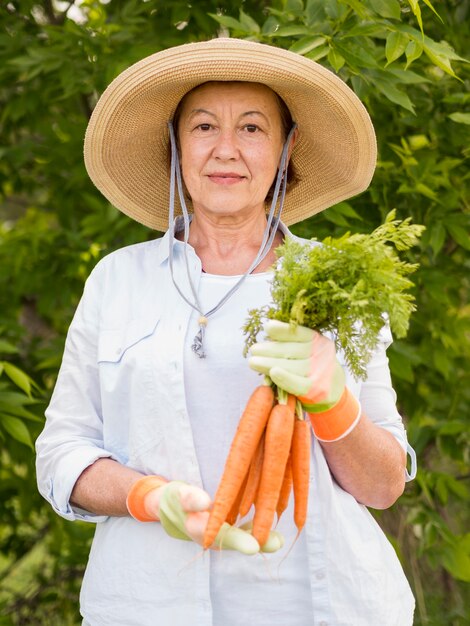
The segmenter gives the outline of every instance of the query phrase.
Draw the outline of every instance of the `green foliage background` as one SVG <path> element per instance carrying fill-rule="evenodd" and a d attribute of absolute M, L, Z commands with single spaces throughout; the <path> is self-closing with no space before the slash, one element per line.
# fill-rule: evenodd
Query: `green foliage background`
<path fill-rule="evenodd" d="M 77 596 L 93 528 L 85 523 L 69 523 L 56 516 L 35 490 L 33 442 L 42 427 L 44 409 L 54 384 L 66 332 L 85 279 L 98 259 L 118 247 L 158 236 L 126 218 L 106 202 L 88 180 L 82 160 L 82 143 L 87 121 L 100 92 L 121 70 L 144 56 L 178 43 L 206 39 L 221 33 L 262 41 L 293 50 L 330 67 L 352 86 L 368 107 L 378 134 L 379 163 L 371 188 L 356 199 L 340 204 L 294 227 L 296 233 L 308 237 L 372 231 L 394 207 L 400 219 L 409 217 L 427 227 L 420 246 L 407 256 L 409 261 L 421 263 L 414 280 L 418 307 L 407 338 L 394 343 L 388 353 L 400 407 L 419 460 L 419 475 L 392 509 L 376 515 L 400 555 L 417 600 L 416 625 L 457 626 L 470 623 L 467 586 L 470 581 L 470 535 L 468 531 L 470 374 L 469 235 L 470 72 L 465 58 L 470 37 L 470 0 L 444 0 L 434 5 L 428 0 L 248 0 L 236 3 L 225 0 L 199 0 L 190 5 L 184 0 L 122 0 L 98 1 L 10 0 L 0 5 L 0 498 L 0 625 L 39 624 L 78 625 Z"/>

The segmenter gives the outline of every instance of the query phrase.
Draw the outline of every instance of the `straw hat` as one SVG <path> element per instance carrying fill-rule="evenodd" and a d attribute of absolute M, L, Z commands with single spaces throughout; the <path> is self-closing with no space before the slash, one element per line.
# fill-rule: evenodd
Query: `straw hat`
<path fill-rule="evenodd" d="M 149 227 L 162 231 L 168 227 L 169 173 L 167 121 L 171 119 L 181 98 L 194 87 L 208 81 L 246 81 L 262 83 L 274 90 L 285 102 L 299 128 L 299 136 L 291 157 L 299 181 L 287 192 L 283 212 L 283 220 L 287 225 L 300 221 L 366 189 L 372 177 L 376 161 L 375 133 L 367 111 L 352 90 L 337 76 L 322 66 L 300 55 L 265 44 L 229 38 L 220 38 L 209 41 L 182 45 L 158 52 L 139 61 L 117 76 L 101 96 L 90 119 L 85 138 L 84 152 L 86 168 L 95 185 L 113 205 L 129 216 Z"/>

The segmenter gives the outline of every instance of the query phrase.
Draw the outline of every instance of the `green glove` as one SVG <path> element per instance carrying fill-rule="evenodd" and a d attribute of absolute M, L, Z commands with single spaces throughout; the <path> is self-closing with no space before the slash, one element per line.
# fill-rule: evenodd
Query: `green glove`
<path fill-rule="evenodd" d="M 268 341 L 251 345 L 249 363 L 251 368 L 270 377 L 274 384 L 299 398 L 305 411 L 314 413 L 326 411 L 336 405 L 343 393 L 345 385 L 345 378 L 343 370 L 336 358 L 336 353 L 333 341 L 310 329 L 302 326 L 292 328 L 290 324 L 271 319 L 264 325 Z"/>

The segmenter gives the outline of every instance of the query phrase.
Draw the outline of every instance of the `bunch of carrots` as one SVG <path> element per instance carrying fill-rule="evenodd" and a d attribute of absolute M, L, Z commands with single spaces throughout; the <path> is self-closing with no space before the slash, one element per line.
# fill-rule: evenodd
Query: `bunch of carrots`
<path fill-rule="evenodd" d="M 309 483 L 311 434 L 309 421 L 304 419 L 303 413 L 295 397 L 266 384 L 258 386 L 250 397 L 241 418 L 229 452 L 222 477 L 217 490 L 205 534 L 203 545 L 205 549 L 212 545 L 223 523 L 233 524 L 240 518 L 244 517 L 254 504 L 255 510 L 252 533 L 261 547 L 267 542 L 276 517 L 278 521 L 287 506 L 292 489 L 294 493 L 294 520 L 299 534 L 306 522 Z"/>

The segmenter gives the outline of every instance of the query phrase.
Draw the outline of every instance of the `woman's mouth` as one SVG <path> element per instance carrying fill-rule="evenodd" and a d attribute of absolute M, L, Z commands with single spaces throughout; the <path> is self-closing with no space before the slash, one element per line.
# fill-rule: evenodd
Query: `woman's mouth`
<path fill-rule="evenodd" d="M 238 183 L 245 179 L 245 177 L 239 174 L 231 172 L 215 172 L 208 175 L 209 180 L 214 183 L 221 185 L 230 185 Z"/>

